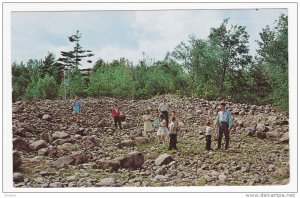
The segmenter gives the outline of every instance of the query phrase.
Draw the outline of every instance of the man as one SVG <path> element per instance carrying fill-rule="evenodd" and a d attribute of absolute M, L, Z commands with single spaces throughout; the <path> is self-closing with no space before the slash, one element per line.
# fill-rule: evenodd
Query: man
<path fill-rule="evenodd" d="M 166 122 L 167 127 L 167 129 L 169 125 L 168 112 L 168 103 L 167 105 L 166 100 L 164 97 L 162 103 L 160 103 L 159 108 L 160 113 L 164 114 Z"/>
<path fill-rule="evenodd" d="M 117 129 L 117 125 L 119 124 L 119 128 L 122 129 L 121 120 L 120 115 L 121 117 L 121 114 L 117 106 L 118 105 L 114 105 L 112 109 L 112 114 L 115 126 L 116 130 Z"/>
<path fill-rule="evenodd" d="M 217 115 L 216 119 L 216 123 L 215 123 L 219 130 L 217 131 L 219 132 L 218 137 L 218 145 L 217 149 L 220 149 L 223 136 L 224 133 L 225 139 L 225 150 L 227 150 L 229 146 L 229 134 L 232 127 L 232 117 L 231 112 L 225 109 L 226 104 L 223 102 L 221 102 L 220 105 L 220 110 Z"/>

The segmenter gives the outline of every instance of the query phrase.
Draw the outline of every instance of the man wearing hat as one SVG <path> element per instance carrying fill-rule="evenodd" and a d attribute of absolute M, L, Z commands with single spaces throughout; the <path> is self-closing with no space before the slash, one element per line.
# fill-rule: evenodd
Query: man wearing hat
<path fill-rule="evenodd" d="M 218 139 L 218 145 L 217 149 L 220 149 L 223 136 L 224 133 L 225 139 L 225 150 L 227 150 L 229 146 L 229 134 L 232 127 L 232 117 L 231 112 L 225 109 L 226 104 L 223 102 L 221 102 L 220 105 L 220 109 L 221 109 L 218 113 L 216 119 L 216 124 L 219 130 L 217 131 L 219 132 Z"/>

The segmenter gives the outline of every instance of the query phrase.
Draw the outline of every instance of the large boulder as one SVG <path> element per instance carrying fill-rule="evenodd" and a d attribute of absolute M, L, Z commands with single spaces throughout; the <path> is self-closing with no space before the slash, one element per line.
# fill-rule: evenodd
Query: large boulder
<path fill-rule="evenodd" d="M 37 151 L 42 148 L 46 148 L 47 147 L 47 143 L 43 140 L 40 140 L 36 141 L 31 144 L 30 145 L 31 150 L 36 151 Z"/>
<path fill-rule="evenodd" d="M 21 156 L 17 151 L 13 151 L 13 170 L 17 170 L 22 164 L 22 161 Z"/>
<path fill-rule="evenodd" d="M 52 134 L 52 138 L 53 140 L 60 139 L 65 139 L 70 137 L 70 134 L 63 132 L 56 132 Z"/>
<path fill-rule="evenodd" d="M 109 169 L 111 171 L 117 171 L 120 167 L 120 161 L 116 160 L 98 160 L 97 163 L 97 168 L 107 170 L 105 169 Z"/>
<path fill-rule="evenodd" d="M 128 154 L 123 157 L 120 157 L 116 159 L 120 162 L 120 167 L 125 168 L 130 168 L 134 169 L 138 168 L 142 166 L 144 162 L 144 157 L 143 153 L 135 151 Z"/>
<path fill-rule="evenodd" d="M 13 149 L 16 150 L 20 151 L 21 150 L 28 152 L 30 152 L 31 149 L 30 148 L 29 143 L 24 140 L 25 139 L 19 138 L 13 138 Z"/>
<path fill-rule="evenodd" d="M 63 156 L 57 159 L 57 160 L 52 162 L 52 165 L 58 168 L 61 168 L 68 165 L 72 165 L 76 162 L 75 161 L 74 157 L 70 156 Z"/>
<path fill-rule="evenodd" d="M 174 161 L 174 160 L 171 155 L 167 154 L 163 154 L 159 156 L 155 161 L 155 165 L 159 166 L 163 165 L 168 164 L 172 161 Z"/>

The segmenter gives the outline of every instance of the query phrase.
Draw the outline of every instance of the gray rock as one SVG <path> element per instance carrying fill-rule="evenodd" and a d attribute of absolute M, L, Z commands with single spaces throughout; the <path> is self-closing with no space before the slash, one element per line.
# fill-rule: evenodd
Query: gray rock
<path fill-rule="evenodd" d="M 22 150 L 27 152 L 31 152 L 29 151 L 31 150 L 29 145 L 28 142 L 21 138 L 13 138 L 13 149 L 16 150 L 20 151 Z"/>
<path fill-rule="evenodd" d="M 43 148 L 39 150 L 38 151 L 38 155 L 43 156 L 47 156 L 49 153 L 49 149 L 47 148 Z"/>
<path fill-rule="evenodd" d="M 15 183 L 19 183 L 24 181 L 24 176 L 20 173 L 13 173 L 13 180 Z"/>
<path fill-rule="evenodd" d="M 279 143 L 284 143 L 285 144 L 289 143 L 289 134 L 287 131 L 286 134 L 285 132 L 279 140 Z"/>
<path fill-rule="evenodd" d="M 53 140 L 60 139 L 65 139 L 70 137 L 71 136 L 67 133 L 63 132 L 56 132 L 52 134 L 52 138 Z"/>
<path fill-rule="evenodd" d="M 154 177 L 154 181 L 164 181 L 168 179 L 168 177 L 163 175 L 157 175 Z"/>
<path fill-rule="evenodd" d="M 31 144 L 30 145 L 31 150 L 36 151 L 37 151 L 42 148 L 46 148 L 47 147 L 47 143 L 43 140 L 40 140 L 36 141 Z"/>
<path fill-rule="evenodd" d="M 275 170 L 274 175 L 278 177 L 282 177 L 290 175 L 289 174 L 289 169 L 288 169 L 284 167 L 283 168 L 279 168 Z"/>
<path fill-rule="evenodd" d="M 31 157 L 30 162 L 40 162 L 44 160 L 44 156 L 36 156 L 32 158 Z"/>
<path fill-rule="evenodd" d="M 155 165 L 160 166 L 165 164 L 169 164 L 171 161 L 174 161 L 173 157 L 171 155 L 167 154 L 163 154 L 159 156 L 155 161 Z"/>
<path fill-rule="evenodd" d="M 102 186 L 111 186 L 115 184 L 115 179 L 113 178 L 107 178 L 100 180 L 100 182 L 96 184 L 97 187 Z"/>
<path fill-rule="evenodd" d="M 72 165 L 75 164 L 75 159 L 71 156 L 63 156 L 59 158 L 56 161 L 52 162 L 52 165 L 58 168 L 61 168 L 68 165 Z"/>
<path fill-rule="evenodd" d="M 260 123 L 258 123 L 256 127 L 256 130 L 259 132 L 266 132 L 268 129 L 264 124 Z"/>
<path fill-rule="evenodd" d="M 219 175 L 219 177 L 218 177 L 220 182 L 225 182 L 225 181 L 227 178 L 227 176 L 225 175 Z"/>
<path fill-rule="evenodd" d="M 77 183 L 75 182 L 70 182 L 68 185 L 68 187 L 77 187 Z"/>
<path fill-rule="evenodd" d="M 123 140 L 121 143 L 122 146 L 129 147 L 134 147 L 136 145 L 134 140 Z"/>
<path fill-rule="evenodd" d="M 13 169 L 16 170 L 22 165 L 22 161 L 21 156 L 17 151 L 13 151 Z"/>
<path fill-rule="evenodd" d="M 131 168 L 135 169 L 141 167 L 143 165 L 144 161 L 144 157 L 143 153 L 135 151 L 128 154 L 126 156 L 117 158 L 120 164 L 120 167 L 125 168 Z"/>
<path fill-rule="evenodd" d="M 282 179 L 281 185 L 288 185 L 290 181 L 290 179 L 288 178 L 283 180 Z"/>
<path fill-rule="evenodd" d="M 63 186 L 64 185 L 60 182 L 53 182 L 55 183 L 50 183 L 49 187 L 52 188 L 62 188 Z"/>
<path fill-rule="evenodd" d="M 163 175 L 167 174 L 167 171 L 165 167 L 161 167 L 159 168 L 154 172 L 158 175 Z"/>
<path fill-rule="evenodd" d="M 43 120 L 51 121 L 52 119 L 53 118 L 49 115 L 48 114 L 44 114 L 42 117 Z"/>

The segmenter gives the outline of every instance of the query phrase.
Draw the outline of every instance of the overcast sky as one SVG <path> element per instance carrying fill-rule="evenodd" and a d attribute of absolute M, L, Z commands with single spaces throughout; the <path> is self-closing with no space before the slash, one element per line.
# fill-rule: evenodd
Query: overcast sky
<path fill-rule="evenodd" d="M 78 30 L 83 34 L 80 43 L 83 48 L 92 50 L 95 55 L 93 58 L 94 61 L 101 58 L 107 61 L 124 57 L 136 64 L 142 57 L 142 52 L 145 52 L 146 56 L 158 60 L 163 59 L 168 51 L 172 51 L 181 41 L 187 41 L 189 35 L 193 34 L 200 39 L 207 39 L 210 31 L 210 27 L 218 27 L 225 18 L 230 18 L 229 24 L 246 26 L 246 30 L 250 36 L 250 51 L 253 56 L 257 47 L 255 40 L 259 40 L 259 32 L 267 25 L 273 26 L 276 19 L 283 13 L 288 14 L 286 9 L 250 9 L 246 10 L 185 10 L 163 11 L 103 11 L 69 12 L 12 12 L 12 61 L 25 62 L 30 59 L 40 59 L 46 56 L 48 51 L 55 54 L 58 59 L 60 56 L 60 51 L 73 49 L 67 37 L 73 34 Z M 85 68 L 93 64 L 84 64 Z"/>

